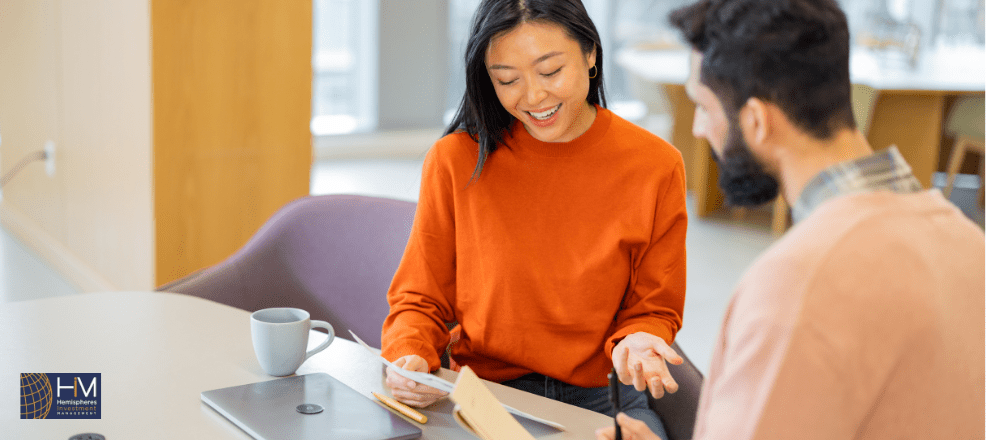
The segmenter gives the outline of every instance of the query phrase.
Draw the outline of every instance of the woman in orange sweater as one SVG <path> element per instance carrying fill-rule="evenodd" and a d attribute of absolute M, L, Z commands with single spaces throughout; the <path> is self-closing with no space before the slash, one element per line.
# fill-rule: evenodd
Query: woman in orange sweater
<path fill-rule="evenodd" d="M 679 364 L 682 360 L 669 346 L 681 325 L 685 291 L 685 240 L 687 224 L 684 171 L 680 154 L 669 143 L 604 109 L 601 41 L 580 0 L 484 0 L 476 13 L 466 54 L 466 91 L 453 124 L 425 157 L 419 200 L 411 236 L 387 296 L 391 310 L 383 326 L 382 356 L 406 369 L 426 372 L 439 369 L 439 357 L 450 341 L 453 364 L 469 366 L 483 378 L 612 415 L 607 396 L 608 373 L 615 368 L 625 386 L 624 412 L 659 426 L 641 391 L 648 387 L 655 398 L 677 389 L 663 361 Z M 395 398 L 410 405 L 425 406 L 443 394 L 390 372 L 386 381 Z M 445 324 L 459 323 L 450 333 Z"/>

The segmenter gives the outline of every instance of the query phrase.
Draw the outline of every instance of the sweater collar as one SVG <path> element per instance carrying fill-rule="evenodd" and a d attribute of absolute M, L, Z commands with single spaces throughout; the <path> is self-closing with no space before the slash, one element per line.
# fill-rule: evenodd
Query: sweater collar
<path fill-rule="evenodd" d="M 595 104 L 597 113 L 594 121 L 585 132 L 573 140 L 566 142 L 545 142 L 534 138 L 527 130 L 521 121 L 515 120 L 511 127 L 510 134 L 504 139 L 512 149 L 528 151 L 541 156 L 558 157 L 571 156 L 599 143 L 608 130 L 612 117 L 611 112 Z"/>

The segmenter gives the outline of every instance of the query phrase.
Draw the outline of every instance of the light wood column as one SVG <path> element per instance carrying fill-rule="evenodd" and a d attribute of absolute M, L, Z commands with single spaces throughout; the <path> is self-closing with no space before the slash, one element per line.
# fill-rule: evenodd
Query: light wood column
<path fill-rule="evenodd" d="M 914 175 L 926 189 L 931 187 L 933 173 L 939 169 L 939 155 L 946 93 L 934 91 L 881 91 L 874 112 L 868 137 L 871 147 L 877 151 L 894 144 L 911 167 Z"/>
<path fill-rule="evenodd" d="M 687 176 L 686 186 L 689 190 L 698 187 L 701 175 L 693 172 L 692 168 L 694 163 L 698 141 L 691 132 L 694 114 L 694 105 L 687 96 L 683 84 L 662 84 L 659 88 L 662 99 L 666 99 L 673 121 L 670 143 L 681 153 Z"/>
<path fill-rule="evenodd" d="M 671 138 L 671 143 L 681 152 L 685 165 L 687 176 L 687 188 L 695 193 L 696 201 L 696 212 L 699 217 L 703 217 L 715 211 L 724 207 L 724 195 L 718 185 L 718 172 L 717 165 L 711 157 L 710 147 L 706 141 L 695 137 L 692 133 L 692 129 L 694 117 L 694 105 L 687 96 L 683 84 L 663 84 L 660 91 L 668 101 L 673 115 L 674 121 Z"/>
<path fill-rule="evenodd" d="M 281 205 L 308 194 L 312 153 L 309 123 L 311 115 L 311 77 L 312 1 L 306 0 L 152 0 L 151 21 L 153 112 L 153 173 L 156 285 L 162 284 L 221 261 L 242 246 Z"/>

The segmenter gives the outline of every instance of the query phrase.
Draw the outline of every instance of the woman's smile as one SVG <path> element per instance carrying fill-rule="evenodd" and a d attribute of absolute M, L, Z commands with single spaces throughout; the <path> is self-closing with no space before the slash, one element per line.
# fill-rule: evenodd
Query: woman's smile
<path fill-rule="evenodd" d="M 557 112 L 562 107 L 561 103 L 544 111 L 537 112 L 533 111 L 525 111 L 530 117 L 534 124 L 540 127 L 544 127 L 552 125 L 557 118 Z"/>

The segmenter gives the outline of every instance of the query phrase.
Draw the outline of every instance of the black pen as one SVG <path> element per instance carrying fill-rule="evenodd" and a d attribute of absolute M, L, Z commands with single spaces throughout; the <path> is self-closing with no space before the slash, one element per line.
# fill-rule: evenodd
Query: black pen
<path fill-rule="evenodd" d="M 622 435 L 621 428 L 617 421 L 617 414 L 621 411 L 619 388 L 618 384 L 619 380 L 616 370 L 613 369 L 611 373 L 608 375 L 609 381 L 609 396 L 612 404 L 613 414 L 612 416 L 614 420 L 616 436 L 615 435 L 616 440 L 622 440 Z"/>

